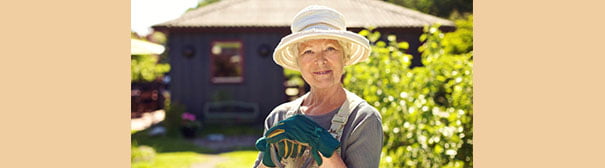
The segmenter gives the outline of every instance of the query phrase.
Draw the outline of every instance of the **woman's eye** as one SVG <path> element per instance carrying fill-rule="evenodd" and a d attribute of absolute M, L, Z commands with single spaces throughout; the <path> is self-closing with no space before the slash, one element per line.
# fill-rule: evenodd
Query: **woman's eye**
<path fill-rule="evenodd" d="M 310 50 L 307 50 L 302 53 L 304 54 L 310 54 L 314 53 Z"/>
<path fill-rule="evenodd" d="M 334 51 L 337 50 L 333 47 L 329 47 L 325 50 L 330 51 Z"/>

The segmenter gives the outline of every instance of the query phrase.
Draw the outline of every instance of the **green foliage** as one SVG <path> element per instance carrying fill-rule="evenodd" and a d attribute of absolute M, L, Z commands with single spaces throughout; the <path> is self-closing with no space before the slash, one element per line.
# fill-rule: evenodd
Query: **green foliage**
<path fill-rule="evenodd" d="M 399 5 L 408 8 L 413 9 L 429 14 L 445 18 L 451 17 L 453 15 L 459 15 L 459 13 L 472 13 L 473 4 L 471 0 L 383 0 L 397 5 Z"/>
<path fill-rule="evenodd" d="M 150 43 L 151 42 L 156 43 L 164 45 L 166 44 L 167 38 L 165 34 L 161 32 L 157 31 L 152 32 L 150 35 L 148 35 Z"/>
<path fill-rule="evenodd" d="M 132 31 L 131 31 L 130 35 L 131 33 L 131 38 L 134 39 L 142 39 L 136 32 Z"/>
<path fill-rule="evenodd" d="M 159 77 L 163 75 L 170 70 L 170 65 L 163 63 L 158 64 L 158 57 L 150 55 L 131 55 L 131 81 L 134 82 L 143 82 L 141 81 L 149 82 L 153 81 Z"/>
<path fill-rule="evenodd" d="M 381 34 L 370 30 L 364 30 L 358 33 L 365 36 L 373 43 L 371 57 L 368 61 L 348 67 L 344 82 L 346 88 L 362 97 L 381 112 L 383 120 L 383 128 L 385 135 L 385 142 L 382 152 L 381 167 L 472 167 L 472 69 L 473 65 L 472 56 L 472 16 L 466 21 L 456 22 L 462 24 L 457 31 L 445 35 L 438 29 L 438 25 L 426 27 L 420 40 L 425 42 L 419 49 L 422 53 L 422 59 L 423 67 L 409 68 L 412 56 L 404 52 L 408 45 L 404 42 L 397 42 L 395 36 L 388 36 L 388 42 L 378 41 L 374 37 Z"/>
<path fill-rule="evenodd" d="M 287 84 L 290 86 L 301 86 L 305 83 L 302 77 L 302 76 L 299 71 L 292 70 L 285 68 L 284 69 L 284 75 L 287 80 Z"/>
<path fill-rule="evenodd" d="M 443 45 L 445 53 L 456 54 L 463 54 L 471 52 L 473 49 L 473 18 L 471 14 L 464 19 L 460 19 L 455 21 L 457 29 L 455 32 L 447 33 L 443 39 Z"/>
<path fill-rule="evenodd" d="M 202 7 L 209 5 L 216 2 L 218 2 L 221 0 L 201 0 L 203 1 L 199 1 L 198 5 L 196 7 L 187 9 L 186 13 L 187 12 L 188 12 L 196 9 Z"/>
<path fill-rule="evenodd" d="M 151 147 L 143 145 L 139 146 L 135 146 L 137 145 L 131 147 L 131 162 L 135 163 L 136 162 L 145 162 L 152 161 L 156 155 L 156 151 Z"/>
<path fill-rule="evenodd" d="M 173 137 L 181 137 L 182 118 L 182 114 L 184 113 L 186 109 L 185 105 L 181 104 L 177 102 L 172 103 L 168 100 L 166 100 L 166 104 L 165 109 L 166 115 L 165 119 L 162 123 L 165 128 L 166 126 L 167 134 L 168 136 Z"/>

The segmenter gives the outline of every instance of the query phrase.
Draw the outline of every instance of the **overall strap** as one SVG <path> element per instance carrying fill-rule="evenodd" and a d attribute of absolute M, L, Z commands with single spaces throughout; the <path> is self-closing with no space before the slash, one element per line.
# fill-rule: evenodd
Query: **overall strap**
<path fill-rule="evenodd" d="M 337 113 L 332 119 L 331 126 L 329 130 L 333 137 L 335 137 L 338 141 L 342 143 L 342 140 L 341 140 L 343 133 L 344 128 L 347 122 L 349 117 L 352 112 L 360 103 L 364 102 L 364 100 L 352 93 L 345 89 L 346 95 L 346 99 L 340 109 Z M 336 150 L 338 154 L 341 154 L 341 149 L 340 147 Z"/>

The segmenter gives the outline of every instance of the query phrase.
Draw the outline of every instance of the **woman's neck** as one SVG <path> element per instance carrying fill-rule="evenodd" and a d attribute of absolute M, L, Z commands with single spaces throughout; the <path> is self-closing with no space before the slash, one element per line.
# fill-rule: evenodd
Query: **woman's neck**
<path fill-rule="evenodd" d="M 304 114 L 311 115 L 319 115 L 327 113 L 339 107 L 343 104 L 346 99 L 346 94 L 344 90 L 341 85 L 337 85 L 337 86 L 329 88 L 317 89 L 319 88 L 311 88 L 309 94 L 303 101 L 301 108 Z"/>

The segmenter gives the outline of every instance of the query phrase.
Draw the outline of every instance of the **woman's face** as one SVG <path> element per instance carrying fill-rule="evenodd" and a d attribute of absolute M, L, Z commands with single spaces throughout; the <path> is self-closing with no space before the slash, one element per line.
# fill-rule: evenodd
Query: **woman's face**
<path fill-rule="evenodd" d="M 344 61 L 344 54 L 343 49 L 340 45 L 337 40 L 327 39 L 316 39 L 314 40 L 309 40 L 298 44 L 298 57 L 297 59 L 299 68 L 304 79 L 311 87 L 318 88 L 325 88 L 332 87 L 335 85 L 340 85 L 341 78 L 343 73 Z"/>

